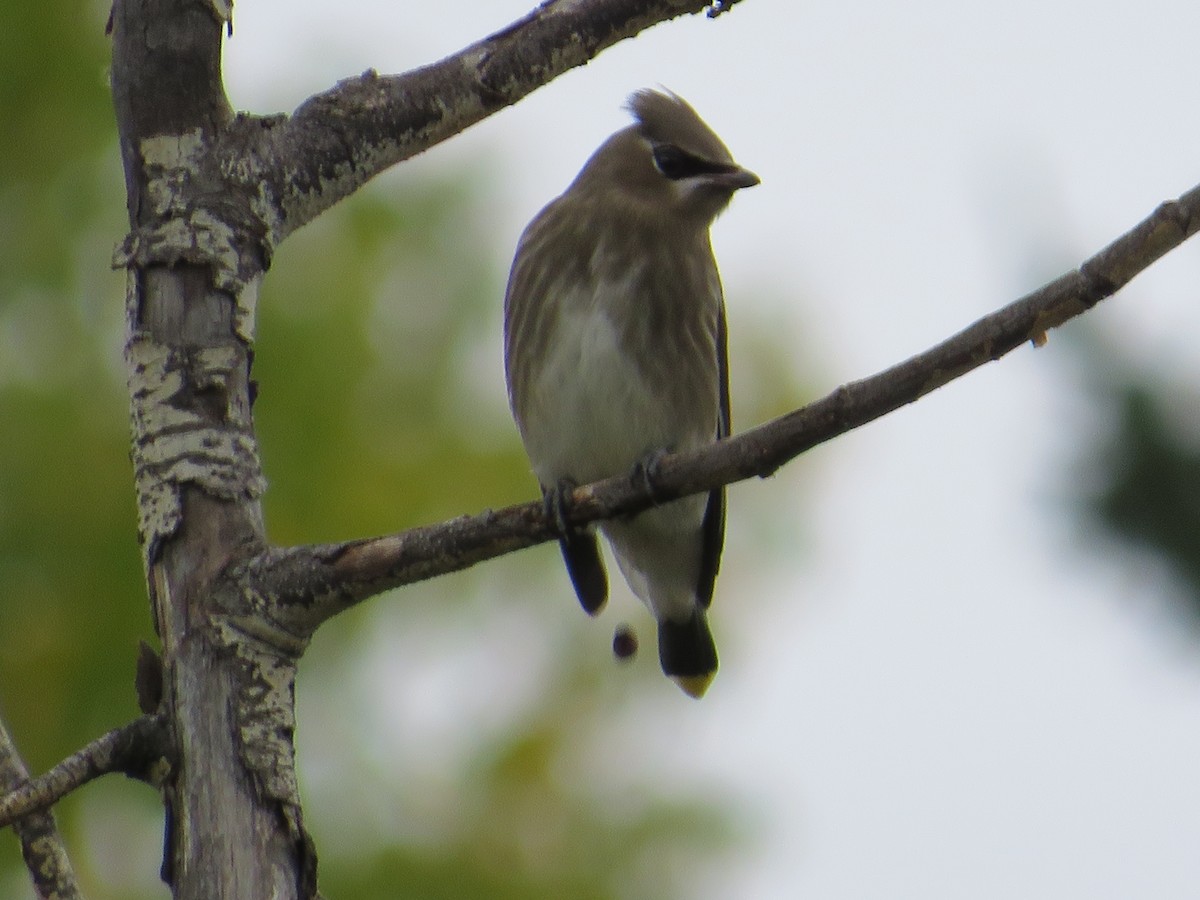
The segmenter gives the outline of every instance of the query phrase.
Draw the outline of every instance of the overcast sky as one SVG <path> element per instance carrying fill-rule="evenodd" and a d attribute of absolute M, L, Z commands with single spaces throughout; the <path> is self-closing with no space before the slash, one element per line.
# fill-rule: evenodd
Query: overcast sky
<path fill-rule="evenodd" d="M 1066 514 L 1064 468 L 1081 450 L 1079 435 L 1103 433 L 1067 339 L 1055 332 L 1044 350 L 1025 349 L 808 456 L 770 481 L 732 489 L 729 547 L 715 604 L 723 670 L 702 704 L 686 703 L 666 686 L 650 728 L 648 768 L 741 794 L 759 817 L 750 850 L 698 897 L 1187 898 L 1200 892 L 1200 653 L 1163 596 L 1170 586 L 1136 559 L 1089 547 Z M 1169 199 L 1200 183 L 1200 93 L 1194 74 L 1200 3 L 1148 0 L 1135 4 L 1018 0 L 985 8 L 949 2 L 818 4 L 747 0 L 717 22 L 695 17 L 656 27 L 408 165 L 395 178 L 486 162 L 499 180 L 488 198 L 501 274 L 523 223 L 564 187 L 598 143 L 628 120 L 621 106 L 632 89 L 662 84 L 688 98 L 763 185 L 740 194 L 714 231 L 736 344 L 737 323 L 771 321 L 800 352 L 817 354 L 797 371 L 821 373 L 820 393 L 904 359 L 1073 266 Z M 238 5 L 225 70 L 234 105 L 257 112 L 293 109 L 306 95 L 369 67 L 395 73 L 441 57 L 528 11 L 530 0 L 422 3 L 257 1 Z M 1184 379 L 1198 376 L 1200 246 L 1177 251 L 1087 318 L 1139 366 Z M 757 526 L 740 518 L 751 505 L 804 529 L 795 563 L 757 572 L 736 549 Z M 721 606 L 741 603 L 746 592 L 757 613 L 724 621 Z M 506 416 L 496 336 L 495 409 Z"/>

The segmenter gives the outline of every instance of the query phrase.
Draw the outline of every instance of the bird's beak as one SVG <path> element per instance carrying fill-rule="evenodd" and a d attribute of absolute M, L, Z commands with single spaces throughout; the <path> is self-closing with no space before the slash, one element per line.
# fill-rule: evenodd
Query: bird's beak
<path fill-rule="evenodd" d="M 731 190 L 735 190 L 754 186 L 759 184 L 761 180 L 756 174 L 746 169 L 734 166 L 728 171 L 715 174 L 712 178 L 714 182 Z"/>

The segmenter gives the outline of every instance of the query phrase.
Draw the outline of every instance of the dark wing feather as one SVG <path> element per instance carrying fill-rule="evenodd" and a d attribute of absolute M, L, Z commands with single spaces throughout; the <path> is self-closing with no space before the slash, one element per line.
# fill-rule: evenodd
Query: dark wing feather
<path fill-rule="evenodd" d="M 725 531 L 725 488 L 721 487 L 710 492 L 703 522 L 701 566 L 696 595 L 701 606 L 706 609 L 710 606 L 720 563 Z M 724 303 L 722 299 L 719 305 L 716 338 L 719 387 L 719 413 L 716 438 L 721 440 L 730 434 L 730 410 L 727 335 Z"/>
<path fill-rule="evenodd" d="M 606 573 L 596 536 L 589 532 L 574 532 L 560 539 L 560 546 L 566 567 L 577 596 L 584 610 L 590 615 L 597 615 L 607 600 L 608 589 Z"/>

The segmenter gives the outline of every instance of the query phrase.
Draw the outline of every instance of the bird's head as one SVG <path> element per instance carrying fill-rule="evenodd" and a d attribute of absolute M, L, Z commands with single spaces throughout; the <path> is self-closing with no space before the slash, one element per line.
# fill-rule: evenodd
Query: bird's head
<path fill-rule="evenodd" d="M 736 190 L 759 184 L 758 176 L 737 164 L 722 141 L 683 99 L 671 93 L 646 89 L 634 93 L 627 104 L 637 123 L 611 136 L 589 160 L 571 188 L 601 202 L 621 203 L 645 215 L 693 220 L 706 226 L 727 206 Z"/>

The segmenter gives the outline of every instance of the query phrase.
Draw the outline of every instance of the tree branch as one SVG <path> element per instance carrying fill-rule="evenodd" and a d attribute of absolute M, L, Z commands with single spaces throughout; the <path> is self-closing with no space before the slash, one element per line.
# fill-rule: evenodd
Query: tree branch
<path fill-rule="evenodd" d="M 387 168 L 432 147 L 516 101 L 570 69 L 585 64 L 603 50 L 660 22 L 706 10 L 727 11 L 731 4 L 710 4 L 709 0 L 549 0 L 505 28 L 440 61 L 401 75 L 381 76 L 370 70 L 304 102 L 291 117 L 243 121 L 256 153 L 246 158 L 244 148 L 232 145 L 240 160 L 265 160 L 250 177 L 262 183 L 277 213 L 276 243 Z"/>
<path fill-rule="evenodd" d="M 0 815 L 0 828 L 12 824 L 21 844 L 23 857 L 39 897 L 66 900 L 78 900 L 82 897 L 72 868 L 52 813 L 46 810 L 5 819 Z M 28 784 L 28 772 L 5 725 L 0 720 L 0 791 L 18 790 Z"/>
<path fill-rule="evenodd" d="M 1153 214 L 1069 273 L 978 321 L 933 348 L 873 376 L 844 385 L 816 402 L 745 432 L 697 450 L 663 456 L 654 491 L 655 501 L 662 502 L 755 476 L 765 477 L 807 450 L 914 401 L 987 362 L 997 360 L 1027 341 L 1041 347 L 1048 331 L 1089 310 L 1166 253 L 1200 230 L 1200 190 L 1198 186 L 1174 201 L 1162 204 Z M 326 545 L 272 548 L 225 573 L 242 597 L 252 597 L 255 611 L 293 640 L 303 641 L 326 619 L 357 602 L 388 589 L 466 568 L 476 563 L 555 538 L 558 534 L 540 502 L 530 502 L 382 537 Z M 575 489 L 567 516 L 573 526 L 638 512 L 654 504 L 644 488 L 623 474 Z"/>
<path fill-rule="evenodd" d="M 120 771 L 128 776 L 153 783 L 159 782 L 170 765 L 165 728 L 156 715 L 144 715 L 130 723 L 110 731 L 65 759 L 40 777 L 30 780 L 26 772 L 24 782 L 0 798 L 0 828 L 6 827 L 21 818 L 49 807 L 76 789 L 102 775 Z"/>

